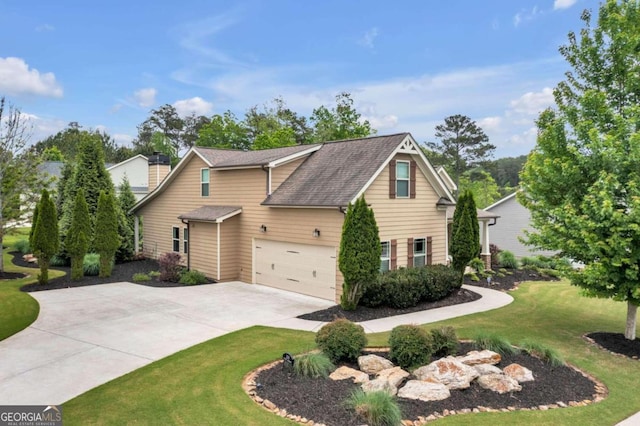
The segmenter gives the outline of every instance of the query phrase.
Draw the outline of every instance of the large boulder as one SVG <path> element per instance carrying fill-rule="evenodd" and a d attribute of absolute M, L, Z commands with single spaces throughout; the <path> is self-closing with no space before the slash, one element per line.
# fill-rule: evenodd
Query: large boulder
<path fill-rule="evenodd" d="M 503 373 L 508 376 L 514 379 L 520 383 L 534 381 L 534 379 L 532 371 L 516 363 L 513 363 L 503 369 Z"/>
<path fill-rule="evenodd" d="M 445 385 L 450 389 L 464 389 L 469 387 L 471 382 L 480 375 L 474 368 L 462 363 L 453 357 L 447 357 L 435 361 L 428 365 L 421 367 L 413 372 L 414 376 L 420 380 L 427 380 L 440 382 Z"/>
<path fill-rule="evenodd" d="M 404 380 L 405 379 L 410 376 L 410 373 L 404 370 L 400 367 L 394 367 L 387 369 L 383 370 L 378 373 L 377 379 L 384 379 L 388 381 L 391 385 L 395 387 L 399 387 Z"/>
<path fill-rule="evenodd" d="M 352 378 L 354 383 L 363 383 L 369 381 L 369 375 L 361 371 L 349 367 L 343 366 L 338 368 L 330 374 L 329 378 L 336 381 L 341 380 Z"/>
<path fill-rule="evenodd" d="M 488 364 L 478 364 L 473 366 L 473 368 L 477 371 L 480 376 L 490 374 L 502 374 L 502 370 L 494 365 Z"/>
<path fill-rule="evenodd" d="M 409 380 L 398 392 L 398 396 L 403 398 L 426 401 L 436 401 L 446 399 L 450 397 L 450 391 L 444 384 L 433 381 Z"/>
<path fill-rule="evenodd" d="M 385 378 L 376 378 L 376 379 L 365 382 L 361 385 L 362 390 L 366 393 L 380 391 L 384 391 L 390 394 L 395 396 L 398 391 L 397 387 L 392 384 Z"/>
<path fill-rule="evenodd" d="M 479 364 L 490 364 L 494 365 L 498 364 L 501 360 L 501 354 L 488 350 L 484 350 L 480 351 L 471 351 L 463 356 L 459 356 L 455 358 L 464 364 L 472 366 Z"/>
<path fill-rule="evenodd" d="M 365 355 L 358 357 L 358 363 L 360 370 L 366 373 L 371 375 L 379 373 L 380 371 L 394 367 L 393 363 L 387 359 L 377 355 L 371 354 L 369 355 Z"/>
<path fill-rule="evenodd" d="M 515 392 L 520 391 L 523 389 L 518 382 L 514 379 L 510 377 L 503 374 L 487 374 L 479 377 L 477 381 L 482 388 L 486 389 L 502 394 L 510 392 Z"/>

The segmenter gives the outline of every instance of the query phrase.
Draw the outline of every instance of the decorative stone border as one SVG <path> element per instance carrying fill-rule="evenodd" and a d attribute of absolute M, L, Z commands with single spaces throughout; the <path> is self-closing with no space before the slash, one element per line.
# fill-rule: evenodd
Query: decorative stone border
<path fill-rule="evenodd" d="M 629 356 L 611 351 L 597 343 L 596 341 L 586 335 L 590 333 L 586 333 L 581 337 L 590 344 L 612 355 L 626 359 L 640 361 L 640 359 L 636 356 L 629 357 Z"/>
<path fill-rule="evenodd" d="M 555 404 L 541 405 L 532 407 L 518 408 L 512 406 L 499 409 L 481 406 L 456 410 L 443 410 L 443 412 L 435 412 L 427 416 L 420 416 L 415 420 L 402 420 L 403 426 L 421 426 L 444 417 L 455 415 L 486 412 L 495 413 L 502 412 L 525 411 L 546 411 L 553 409 L 571 407 L 580 407 L 599 402 L 605 399 L 608 395 L 608 389 L 604 384 L 591 375 L 572 365 L 567 362 L 566 366 L 573 369 L 596 384 L 594 387 L 596 392 L 591 399 L 587 399 L 580 401 L 570 401 L 566 403 L 558 400 Z M 255 379 L 260 372 L 270 369 L 282 363 L 282 360 L 277 360 L 259 367 L 245 375 L 242 383 L 242 387 L 249 397 L 259 405 L 270 412 L 303 425 L 310 426 L 326 426 L 325 424 L 316 422 L 301 416 L 290 413 L 285 409 L 281 409 L 268 399 L 264 399 L 257 395 L 256 390 L 256 383 Z M 381 352 L 389 349 L 387 348 L 373 347 L 364 349 L 373 352 Z M 585 334 L 584 338 L 589 340 Z M 624 355 L 616 354 L 620 356 Z"/>

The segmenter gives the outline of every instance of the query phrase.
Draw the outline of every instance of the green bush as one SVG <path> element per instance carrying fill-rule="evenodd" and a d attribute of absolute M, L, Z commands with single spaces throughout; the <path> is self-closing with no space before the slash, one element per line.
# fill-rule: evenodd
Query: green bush
<path fill-rule="evenodd" d="M 482 331 L 476 333 L 473 338 L 473 345 L 478 350 L 490 350 L 503 355 L 516 353 L 517 351 L 506 338 L 492 333 Z"/>
<path fill-rule="evenodd" d="M 474 258 L 469 262 L 468 266 L 474 269 L 477 273 L 482 274 L 485 270 L 485 266 L 484 261 L 479 258 Z"/>
<path fill-rule="evenodd" d="M 397 426 L 402 424 L 402 416 L 401 411 L 394 397 L 384 391 L 378 391 L 366 393 L 361 389 L 356 389 L 345 402 L 346 406 L 351 409 L 370 426 Z"/>
<path fill-rule="evenodd" d="M 323 326 L 316 334 L 315 340 L 319 348 L 328 356 L 331 361 L 336 362 L 343 360 L 355 360 L 360 354 L 362 350 L 367 344 L 367 339 L 363 327 L 343 318 L 339 318 Z"/>
<path fill-rule="evenodd" d="M 461 287 L 461 280 L 460 273 L 451 267 L 444 265 L 429 265 L 424 268 L 429 278 L 426 292 L 425 299 L 429 301 L 437 301 L 449 295 L 454 290 Z"/>
<path fill-rule="evenodd" d="M 469 273 L 467 275 L 471 281 L 478 282 L 480 280 L 477 274 L 475 273 Z"/>
<path fill-rule="evenodd" d="M 386 303 L 388 299 L 388 292 L 389 288 L 386 281 L 382 278 L 384 274 L 380 274 L 377 278 L 368 284 L 366 285 L 359 303 L 364 306 L 370 307 L 374 308 L 382 305 Z"/>
<path fill-rule="evenodd" d="M 549 363 L 554 366 L 560 366 L 565 365 L 565 362 L 558 352 L 556 350 L 546 346 L 546 345 L 529 340 L 524 340 L 519 346 L 525 351 L 531 355 L 538 357 L 544 361 Z"/>
<path fill-rule="evenodd" d="M 381 277 L 382 285 L 387 288 L 387 303 L 391 308 L 402 309 L 415 306 L 422 300 L 425 295 L 426 288 L 426 284 L 420 274 L 419 268 L 400 268 L 400 269 L 384 272 Z"/>
<path fill-rule="evenodd" d="M 435 356 L 440 357 L 445 357 L 451 355 L 457 355 L 459 344 L 454 328 L 450 326 L 443 326 L 431 330 L 432 344 L 432 351 Z"/>
<path fill-rule="evenodd" d="M 99 275 L 100 267 L 100 255 L 96 253 L 89 253 L 85 255 L 83 263 L 83 271 L 85 276 L 95 276 Z"/>
<path fill-rule="evenodd" d="M 505 250 L 499 253 L 498 258 L 500 267 L 504 268 L 513 269 L 518 269 L 518 261 L 513 253 L 509 251 Z"/>
<path fill-rule="evenodd" d="M 189 285 L 195 285 L 208 283 L 206 276 L 202 273 L 194 269 L 189 270 L 184 270 L 181 274 L 179 282 L 180 284 Z"/>
<path fill-rule="evenodd" d="M 294 369 L 295 373 L 300 376 L 315 378 L 325 377 L 326 378 L 335 367 L 335 366 L 327 356 L 323 353 L 308 353 L 296 358 L 295 357 Z"/>
<path fill-rule="evenodd" d="M 25 238 L 26 239 L 20 239 L 16 241 L 13 245 L 13 250 L 19 252 L 23 254 L 27 254 L 31 252 L 30 243 L 29 245 L 29 240 Z"/>
<path fill-rule="evenodd" d="M 432 352 L 432 336 L 419 326 L 413 325 L 401 325 L 392 329 L 389 339 L 389 356 L 392 361 L 404 369 L 409 369 L 425 363 L 430 360 Z"/>
<path fill-rule="evenodd" d="M 147 282 L 151 280 L 151 278 L 148 274 L 140 273 L 135 273 L 132 278 L 133 281 L 136 282 Z"/>
<path fill-rule="evenodd" d="M 182 258 L 180 254 L 175 252 L 168 252 L 161 255 L 158 259 L 160 270 L 160 275 L 159 277 L 160 281 L 179 282 L 180 278 L 181 272 L 183 268 L 181 265 Z"/>
<path fill-rule="evenodd" d="M 160 277 L 161 274 L 160 271 L 150 271 L 148 274 L 149 276 L 153 278 L 157 278 Z"/>
<path fill-rule="evenodd" d="M 57 254 L 56 254 L 51 258 L 50 263 L 50 265 L 60 267 L 69 266 L 69 259 L 61 255 Z"/>

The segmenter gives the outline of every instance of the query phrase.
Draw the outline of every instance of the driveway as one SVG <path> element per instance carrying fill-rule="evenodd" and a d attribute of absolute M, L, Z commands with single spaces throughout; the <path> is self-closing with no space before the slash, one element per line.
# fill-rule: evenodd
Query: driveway
<path fill-rule="evenodd" d="M 155 288 L 127 283 L 118 283 L 30 293 L 40 303 L 40 313 L 36 321 L 25 330 L 0 342 L 0 405 L 58 405 L 92 388 L 181 350 L 218 336 L 254 325 L 285 326 L 295 316 L 332 306 L 329 301 L 261 286 L 235 282 L 212 285 L 170 288 Z"/>

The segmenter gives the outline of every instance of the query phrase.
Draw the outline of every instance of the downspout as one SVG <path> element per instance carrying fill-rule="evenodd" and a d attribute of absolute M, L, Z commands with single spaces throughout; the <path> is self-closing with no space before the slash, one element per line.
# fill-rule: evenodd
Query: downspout
<path fill-rule="evenodd" d="M 221 238 L 220 236 L 221 226 L 221 222 L 217 222 L 217 281 L 220 281 L 221 274 L 220 271 L 221 264 L 220 260 L 220 256 L 221 252 L 220 245 Z"/>
<path fill-rule="evenodd" d="M 261 167 L 263 171 L 267 174 L 266 185 L 266 192 L 269 197 L 271 194 L 271 168 L 267 166 L 263 165 Z"/>
<path fill-rule="evenodd" d="M 187 269 L 190 270 L 190 262 L 191 246 L 190 248 L 191 234 L 190 229 L 189 222 L 184 220 L 185 219 L 181 219 L 182 223 L 187 225 L 188 240 L 187 263 Z M 184 239 L 184 234 L 183 237 Z"/>

